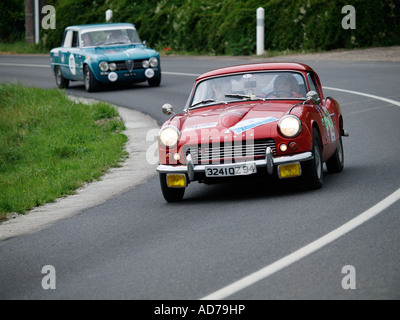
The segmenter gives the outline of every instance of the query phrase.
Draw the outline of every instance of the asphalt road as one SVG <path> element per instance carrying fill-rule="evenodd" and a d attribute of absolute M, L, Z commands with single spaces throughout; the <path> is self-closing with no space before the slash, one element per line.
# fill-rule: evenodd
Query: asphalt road
<path fill-rule="evenodd" d="M 267 183 L 206 185 L 190 184 L 182 203 L 166 203 L 162 196 L 156 173 L 146 182 L 97 206 L 84 210 L 73 217 L 61 220 L 46 229 L 0 242 L 0 299 L 78 299 L 193 300 L 207 298 L 246 300 L 273 299 L 400 299 L 400 195 L 399 145 L 400 129 L 400 62 L 361 62 L 300 60 L 311 66 L 320 76 L 326 95 L 337 99 L 343 109 L 345 126 L 351 137 L 344 139 L 345 169 L 341 174 L 326 174 L 323 188 L 316 191 L 305 191 L 286 183 L 269 187 Z M 73 83 L 67 92 L 73 95 L 103 100 L 150 115 L 161 125 L 165 119 L 160 110 L 162 104 L 170 102 L 178 112 L 183 109 L 196 75 L 217 67 L 261 60 L 238 58 L 198 58 L 164 57 L 162 61 L 163 79 L 160 88 L 150 88 L 145 84 L 114 88 L 91 94 L 85 92 L 82 83 Z M 14 56 L 0 55 L 0 82 L 17 81 L 28 85 L 54 89 L 55 83 L 48 66 L 49 58 L 42 56 Z M 56 289 L 43 289 L 42 282 L 47 274 L 41 272 L 45 265 L 54 266 L 56 274 Z M 346 284 L 354 284 L 355 288 L 345 289 Z"/>

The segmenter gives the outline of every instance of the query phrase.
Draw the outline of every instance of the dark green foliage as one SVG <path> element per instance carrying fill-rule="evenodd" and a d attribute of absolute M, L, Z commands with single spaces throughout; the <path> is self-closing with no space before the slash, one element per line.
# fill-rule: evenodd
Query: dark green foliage
<path fill-rule="evenodd" d="M 0 2 L 0 10 L 2 17 L 0 20 L 0 40 L 3 42 L 12 42 L 24 38 L 25 26 L 24 0 L 4 0 Z"/>
<path fill-rule="evenodd" d="M 347 48 L 396 45 L 400 45 L 400 0 L 354 0 L 350 3 L 346 0 L 263 0 L 145 0 L 53 0 L 46 3 L 56 7 L 56 30 L 42 30 L 42 45 L 49 49 L 60 45 L 64 28 L 68 25 L 105 22 L 105 10 L 113 9 L 113 22 L 130 22 L 135 24 L 142 39 L 147 41 L 148 45 L 161 51 L 165 48 L 171 47 L 173 52 L 188 52 L 206 54 L 249 55 L 256 51 L 256 10 L 260 7 L 265 8 L 265 50 L 305 50 L 314 51 Z M 341 13 L 343 6 L 350 4 L 356 8 L 356 29 L 343 30 L 342 21 L 346 14 Z M 12 26 L 16 20 L 10 16 L 8 22 L 1 23 Z M 6 3 L 23 3 L 23 0 L 11 0 Z"/>

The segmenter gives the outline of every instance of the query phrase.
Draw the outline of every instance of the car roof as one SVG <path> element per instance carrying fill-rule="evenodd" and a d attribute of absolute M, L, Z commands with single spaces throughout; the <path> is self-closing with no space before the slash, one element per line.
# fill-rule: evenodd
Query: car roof
<path fill-rule="evenodd" d="M 134 25 L 130 23 L 98 23 L 96 24 L 92 24 L 78 25 L 68 26 L 67 29 L 81 29 L 81 30 L 85 29 L 104 28 L 124 27 L 134 27 Z"/>
<path fill-rule="evenodd" d="M 201 80 L 205 78 L 220 76 L 237 73 L 251 72 L 260 71 L 283 71 L 287 70 L 298 71 L 304 71 L 315 72 L 312 68 L 304 64 L 295 62 L 265 62 L 261 63 L 257 63 L 238 65 L 220 68 L 209 71 L 203 74 L 197 78 L 197 81 Z"/>

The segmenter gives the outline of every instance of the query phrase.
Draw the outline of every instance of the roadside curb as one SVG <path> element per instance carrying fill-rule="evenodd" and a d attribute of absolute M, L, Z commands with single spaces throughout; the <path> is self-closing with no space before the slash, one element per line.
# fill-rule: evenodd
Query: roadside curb
<path fill-rule="evenodd" d="M 23 215 L 16 215 L 11 219 L 0 224 L 0 241 L 15 237 L 23 234 L 35 232 L 52 225 L 58 220 L 73 216 L 81 211 L 100 204 L 117 195 L 127 191 L 133 187 L 145 181 L 156 173 L 156 164 L 150 164 L 146 157 L 148 151 L 155 142 L 154 138 L 159 129 L 159 127 L 154 119 L 140 112 L 117 106 L 116 107 L 126 127 L 124 133 L 128 138 L 125 148 L 129 155 L 117 168 L 112 168 L 97 181 L 91 182 L 76 190 L 76 194 L 58 199 L 53 202 L 33 209 Z M 71 100 L 77 101 L 89 104 L 95 102 L 95 100 L 73 97 L 69 96 Z"/>

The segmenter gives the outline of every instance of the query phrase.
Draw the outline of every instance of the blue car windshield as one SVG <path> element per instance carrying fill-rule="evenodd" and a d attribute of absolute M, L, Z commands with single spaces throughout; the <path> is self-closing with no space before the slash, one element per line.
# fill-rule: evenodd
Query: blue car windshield
<path fill-rule="evenodd" d="M 141 43 L 140 39 L 136 30 L 132 28 L 114 28 L 112 29 L 104 29 L 90 30 L 81 32 L 81 47 L 101 46 L 105 46 L 123 44 L 136 44 Z"/>

